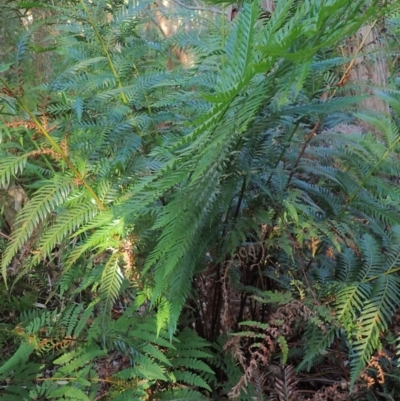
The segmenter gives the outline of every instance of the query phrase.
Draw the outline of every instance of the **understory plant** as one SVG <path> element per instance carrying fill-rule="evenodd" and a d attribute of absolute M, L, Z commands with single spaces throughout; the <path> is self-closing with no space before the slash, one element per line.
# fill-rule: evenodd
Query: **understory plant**
<path fill-rule="evenodd" d="M 335 46 L 364 26 L 394 10 L 368 1 L 276 1 L 274 11 L 264 19 L 261 1 L 242 3 L 238 17 L 228 25 L 221 14 L 222 31 L 212 26 L 208 33 L 179 31 L 175 37 L 160 38 L 148 32 L 149 23 L 157 25 L 161 11 L 149 2 L 91 2 L 82 0 L 70 7 L 45 6 L 52 14 L 52 32 L 57 60 L 63 60 L 62 72 L 44 84 L 32 87 L 24 78 L 29 53 L 36 50 L 34 31 L 22 32 L 13 60 L 1 65 L 1 95 L 0 200 L 19 209 L 2 224 L 1 270 L 3 278 L 0 299 L 8 310 L 15 309 L 0 326 L 3 349 L 0 380 L 5 391 L 4 400 L 37 399 L 93 400 L 103 396 L 113 400 L 213 398 L 230 386 L 230 396 L 246 398 L 245 389 L 290 400 L 295 396 L 296 372 L 309 370 L 329 356 L 333 347 L 350 359 L 350 370 L 342 363 L 344 378 L 353 386 L 369 365 L 399 305 L 399 191 L 397 187 L 400 98 L 396 89 L 381 94 L 393 109 L 393 118 L 360 112 L 356 107 L 364 96 L 353 96 L 340 82 L 349 59 L 335 55 Z M 168 69 L 175 48 L 192 55 L 194 64 Z M 279 360 L 282 375 L 268 385 L 260 370 Z M 291 346 L 296 338 L 301 338 L 301 346 Z M 285 365 L 294 360 L 297 370 Z"/>

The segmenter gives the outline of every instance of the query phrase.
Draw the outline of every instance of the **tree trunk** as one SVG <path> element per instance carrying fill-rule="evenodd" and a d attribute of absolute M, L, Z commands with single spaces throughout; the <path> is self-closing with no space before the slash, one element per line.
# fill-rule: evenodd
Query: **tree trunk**
<path fill-rule="evenodd" d="M 361 88 L 361 93 L 370 93 L 372 96 L 362 102 L 361 107 L 365 109 L 389 115 L 390 111 L 388 104 L 374 95 L 374 88 L 378 89 L 385 88 L 389 77 L 389 71 L 386 59 L 381 56 L 381 50 L 379 28 L 368 25 L 361 28 L 356 35 L 348 39 L 345 48 L 346 55 L 351 58 L 356 56 L 360 50 L 360 54 L 356 59 L 350 75 L 350 81 Z M 364 41 L 364 45 L 362 49 L 360 48 Z"/>
<path fill-rule="evenodd" d="M 38 49 L 34 56 L 34 61 L 36 72 L 36 80 L 38 84 L 48 81 L 52 75 L 53 66 L 51 62 L 51 52 L 43 50 L 50 44 L 45 40 L 49 38 L 48 26 L 44 24 L 37 29 L 36 29 L 33 35 L 33 40 Z M 37 8 L 33 10 L 33 19 L 36 21 L 40 21 L 44 22 L 50 16 L 50 12 L 44 9 Z"/>

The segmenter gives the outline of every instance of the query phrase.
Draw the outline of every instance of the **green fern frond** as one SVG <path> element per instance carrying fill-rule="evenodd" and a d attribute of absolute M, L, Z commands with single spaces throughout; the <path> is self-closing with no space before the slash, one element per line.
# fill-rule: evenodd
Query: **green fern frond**
<path fill-rule="evenodd" d="M 99 293 L 102 298 L 104 302 L 104 314 L 110 314 L 113 305 L 116 299 L 120 292 L 121 287 L 124 277 L 120 265 L 120 260 L 121 256 L 119 252 L 114 252 L 109 259 L 106 264 L 104 268 L 101 280 L 100 286 Z"/>
<path fill-rule="evenodd" d="M 34 345 L 23 341 L 17 350 L 11 358 L 6 361 L 0 368 L 0 375 L 5 378 L 8 373 L 13 370 L 19 367 L 23 366 L 28 359 L 30 355 L 34 350 Z"/>
<path fill-rule="evenodd" d="M 137 377 L 146 380 L 150 380 L 152 381 L 157 380 L 168 381 L 165 368 L 164 368 L 155 362 L 149 357 L 146 355 L 141 354 L 136 357 L 136 362 L 134 367 L 122 370 L 116 374 L 116 378 L 117 377 L 124 380 L 133 379 Z"/>
<path fill-rule="evenodd" d="M 120 245 L 120 241 L 114 238 L 114 236 L 120 237 L 123 232 L 123 225 L 121 221 L 116 221 L 112 218 L 114 217 L 112 212 L 107 211 L 99 214 L 87 224 L 81 226 L 79 230 L 75 231 L 73 234 L 74 237 L 93 230 L 95 231 L 88 237 L 86 241 L 77 246 L 69 255 L 65 263 L 65 272 L 87 251 L 91 249 L 96 249 L 99 253 L 104 251 L 109 248 L 117 249 Z"/>
<path fill-rule="evenodd" d="M 358 312 L 362 307 L 365 301 L 369 298 L 371 291 L 370 286 L 366 283 L 349 283 L 343 284 L 342 288 L 339 287 L 337 298 L 337 304 L 338 320 L 349 324 L 354 321 L 356 317 Z"/>
<path fill-rule="evenodd" d="M 29 391 L 30 393 L 29 383 L 36 378 L 41 368 L 40 364 L 28 362 L 29 356 L 33 353 L 35 348 L 34 344 L 24 341 L 23 341 L 12 356 L 0 366 L 0 380 L 9 380 L 11 384 L 4 387 L 0 396 L 0 399 L 6 401 L 6 400 L 15 401 L 13 400 L 29 399 Z"/>
<path fill-rule="evenodd" d="M 58 398 L 68 401 L 90 401 L 90 399 L 83 390 L 76 388 L 67 386 L 63 386 L 51 391 L 50 392 L 48 396 L 51 398 Z"/>
<path fill-rule="evenodd" d="M 308 371 L 314 366 L 315 361 L 326 353 L 328 348 L 330 347 L 334 340 L 338 335 L 338 328 L 334 327 L 330 327 L 327 331 L 321 330 L 317 325 L 313 324 L 308 324 L 304 334 L 305 352 L 302 357 L 302 361 L 296 368 L 296 372 L 299 372 L 304 369 Z"/>
<path fill-rule="evenodd" d="M 90 304 L 82 314 L 77 322 L 77 323 L 73 328 L 73 337 L 78 338 L 83 331 L 88 321 L 92 315 L 93 314 L 94 304 Z"/>
<path fill-rule="evenodd" d="M 352 358 L 351 362 L 352 382 L 353 384 L 369 361 L 373 353 L 380 346 L 380 334 L 387 329 L 388 325 L 400 303 L 400 297 L 398 289 L 400 284 L 400 278 L 392 276 L 381 276 L 376 281 L 372 289 L 370 299 L 364 304 L 359 322 L 360 327 L 357 333 L 357 337 L 353 344 L 351 354 Z"/>
<path fill-rule="evenodd" d="M 102 357 L 106 356 L 106 352 L 100 349 L 95 345 L 91 345 L 85 348 L 81 348 L 65 354 L 53 361 L 55 365 L 59 366 L 55 374 L 55 377 L 68 377 L 76 375 L 79 377 L 80 373 L 86 374 L 85 369 L 81 373 L 78 368 L 82 368 L 86 369 L 85 367 L 88 363 L 93 363 L 94 358 L 98 357 Z"/>
<path fill-rule="evenodd" d="M 2 273 L 5 280 L 6 278 L 6 271 L 9 264 L 18 251 L 32 235 L 36 227 L 42 222 L 44 222 L 48 215 L 56 209 L 66 198 L 73 188 L 73 180 L 67 176 L 54 176 L 53 178 L 45 182 L 28 203 L 24 207 L 18 215 L 16 223 L 16 229 L 12 235 L 10 244 L 7 248 L 2 258 Z"/>
<path fill-rule="evenodd" d="M 165 391 L 156 393 L 154 396 L 155 400 L 168 401 L 182 401 L 186 400 L 197 401 L 205 401 L 207 398 L 203 394 L 198 391 L 191 389 L 185 388 L 181 388 L 183 389 L 177 388 L 179 389 L 172 389 Z"/>
<path fill-rule="evenodd" d="M 74 208 L 68 209 L 57 216 L 56 224 L 51 227 L 46 232 L 41 238 L 37 248 L 37 254 L 32 258 L 31 265 L 33 266 L 38 263 L 42 259 L 50 255 L 55 246 L 60 243 L 78 228 L 87 223 L 97 215 L 99 209 L 93 203 L 89 202 L 90 203 L 79 203 L 79 205 Z"/>
<path fill-rule="evenodd" d="M 202 377 L 195 373 L 194 373 L 187 371 L 175 371 L 171 374 L 174 379 L 174 380 L 189 384 L 190 385 L 200 387 L 205 389 L 209 391 L 211 391 L 210 387 Z"/>
<path fill-rule="evenodd" d="M 27 160 L 27 156 L 28 155 L 24 154 L 20 156 L 8 155 L 3 157 L 0 161 L 0 182 L 1 186 L 5 187 L 9 185 L 11 178 L 14 176 L 22 173 L 26 164 Z"/>

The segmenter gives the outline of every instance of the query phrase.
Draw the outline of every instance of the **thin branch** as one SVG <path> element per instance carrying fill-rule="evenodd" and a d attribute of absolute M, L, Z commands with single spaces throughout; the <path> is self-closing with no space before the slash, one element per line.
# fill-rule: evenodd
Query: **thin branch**
<path fill-rule="evenodd" d="M 166 35 L 159 24 L 158 24 L 157 20 L 153 17 L 149 11 L 147 9 L 146 13 L 149 17 L 151 21 L 161 33 L 164 38 L 166 38 Z"/>
<path fill-rule="evenodd" d="M 195 7 L 186 5 L 178 0 L 173 0 L 175 3 L 182 7 L 190 10 L 201 11 L 205 11 L 214 13 L 219 14 L 224 14 L 224 12 L 218 9 L 213 7 L 211 8 L 196 6 Z"/>
<path fill-rule="evenodd" d="M 11 237 L 7 235 L 0 231 L 0 236 L 8 240 L 11 240 Z"/>
<path fill-rule="evenodd" d="M 300 161 L 303 156 L 308 145 L 311 140 L 316 134 L 316 132 L 320 124 L 320 120 L 318 119 L 316 124 L 314 126 L 310 133 L 306 136 L 305 141 L 301 150 L 299 154 L 289 175 L 288 180 L 286 185 L 288 186 L 289 185 L 297 167 Z"/>
<path fill-rule="evenodd" d="M 354 65 L 357 59 L 366 45 L 366 41 L 378 21 L 378 19 L 376 19 L 371 25 L 368 32 L 367 33 L 362 40 L 362 41 L 356 54 L 351 61 L 347 67 L 335 89 L 332 93 L 329 99 L 330 101 L 334 97 L 339 87 L 343 86 L 347 81 L 347 80 L 350 75 Z"/>

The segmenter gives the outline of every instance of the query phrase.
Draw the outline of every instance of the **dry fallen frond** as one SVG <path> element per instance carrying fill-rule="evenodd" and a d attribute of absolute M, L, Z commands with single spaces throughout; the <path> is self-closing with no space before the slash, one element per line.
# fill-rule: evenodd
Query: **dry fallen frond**
<path fill-rule="evenodd" d="M 276 352 L 277 345 L 279 346 L 277 339 L 282 336 L 287 340 L 292 338 L 298 334 L 298 321 L 308 319 L 312 313 L 311 310 L 300 301 L 295 300 L 278 308 L 270 317 L 268 321 L 268 327 L 260 332 L 257 328 L 253 328 L 255 334 L 263 336 L 262 340 L 252 344 L 248 345 L 252 339 L 252 335 L 235 336 L 228 340 L 224 347 L 224 351 L 230 352 L 239 363 L 244 372 L 238 383 L 234 386 L 229 394 L 230 398 L 235 398 L 239 396 L 240 392 L 245 389 L 249 382 L 254 381 L 254 375 L 259 371 L 264 371 L 270 366 L 272 353 Z M 283 379 L 286 384 L 290 382 L 290 371 L 286 372 L 287 377 Z"/>
<path fill-rule="evenodd" d="M 281 379 L 275 376 L 275 388 L 277 396 L 279 401 L 294 401 L 298 399 L 298 395 L 297 388 L 298 380 L 295 375 L 293 366 L 289 365 L 290 366 L 286 366 L 283 372 L 283 378 Z"/>

